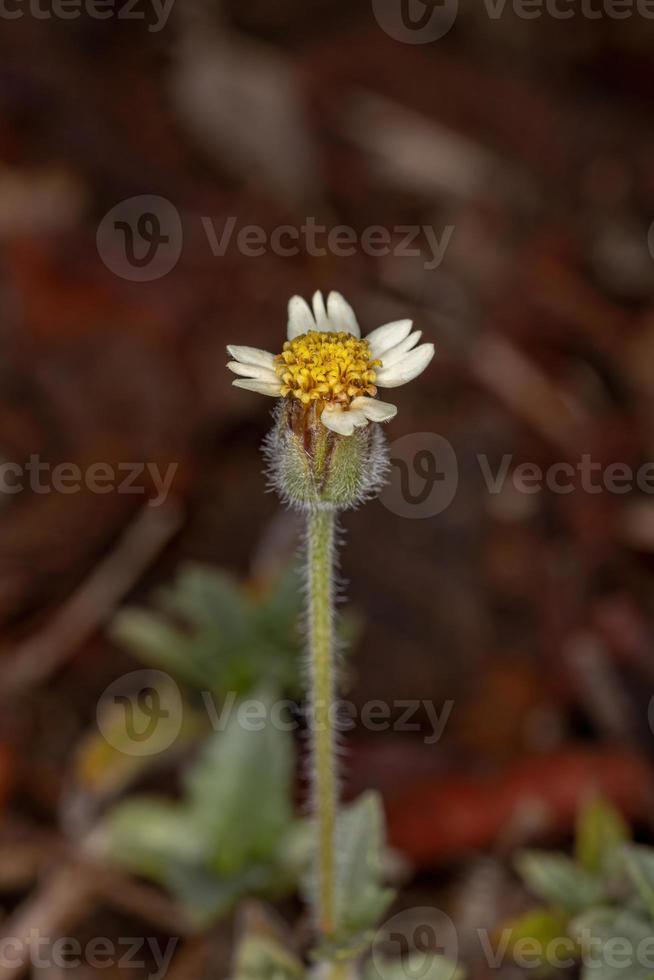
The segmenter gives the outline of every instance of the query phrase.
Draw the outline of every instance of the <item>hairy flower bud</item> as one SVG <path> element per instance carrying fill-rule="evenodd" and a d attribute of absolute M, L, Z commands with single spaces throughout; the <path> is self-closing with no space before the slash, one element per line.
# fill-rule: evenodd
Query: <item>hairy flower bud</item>
<path fill-rule="evenodd" d="M 384 484 L 388 463 L 386 440 L 379 424 L 373 423 L 357 429 L 349 436 L 339 435 L 322 424 L 315 403 L 307 406 L 296 400 L 286 399 L 279 402 L 275 414 L 275 423 L 263 446 L 271 484 L 285 502 L 301 510 L 346 509 L 354 507 L 377 494 Z"/>

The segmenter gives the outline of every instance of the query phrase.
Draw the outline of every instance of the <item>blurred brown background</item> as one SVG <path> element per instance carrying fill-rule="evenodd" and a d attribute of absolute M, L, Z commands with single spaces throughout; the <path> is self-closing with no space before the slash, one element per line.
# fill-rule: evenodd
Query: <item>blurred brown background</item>
<path fill-rule="evenodd" d="M 211 562 L 245 576 L 293 551 L 296 531 L 265 487 L 258 447 L 269 425 L 269 402 L 231 387 L 225 367 L 225 343 L 281 348 L 289 296 L 339 289 L 354 306 L 365 332 L 388 320 L 410 315 L 439 353 L 421 379 L 396 393 L 400 411 L 388 438 L 436 432 L 451 444 L 459 470 L 452 503 L 418 518 L 399 488 L 397 465 L 390 494 L 347 517 L 343 573 L 364 631 L 347 669 L 351 699 L 454 701 L 441 741 L 425 745 L 430 719 L 418 711 L 421 733 L 351 733 L 346 791 L 377 785 L 388 800 L 392 838 L 427 876 L 465 861 L 474 848 L 499 859 L 515 841 L 567 838 L 578 801 L 597 787 L 617 800 L 647 838 L 651 819 L 651 732 L 654 500 L 631 482 L 628 492 L 524 492 L 510 476 L 521 463 L 621 463 L 636 470 L 654 458 L 654 263 L 648 240 L 654 209 L 654 143 L 651 137 L 654 22 L 638 7 L 543 5 L 540 17 L 525 18 L 519 7 L 461 0 L 450 28 L 432 42 L 416 43 L 417 24 L 433 7 L 415 1 L 398 39 L 382 27 L 399 23 L 400 2 L 174 2 L 167 12 L 142 0 L 102 8 L 7 2 L 0 14 L 0 457 L 22 464 L 34 453 L 45 463 L 178 464 L 173 489 L 163 507 L 142 509 L 153 488 L 145 471 L 135 482 L 144 493 L 1 493 L 0 500 L 1 739 L 9 842 L 35 825 L 54 834 L 72 753 L 105 685 L 135 664 L 103 632 L 106 619 L 121 601 L 145 599 L 185 558 Z M 300 229 L 308 222 L 355 231 L 354 255 L 312 254 L 301 234 L 295 255 L 280 254 L 267 237 L 282 225 Z M 170 239 L 151 265 L 129 263 L 127 239 L 142 256 L 160 232 Z M 238 247 L 237 232 L 249 224 L 264 229 L 263 255 Z M 480 456 L 496 474 L 506 453 L 512 455 L 503 491 L 489 493 Z M 367 254 L 360 237 L 373 225 L 388 231 L 386 254 Z M 1 869 L 9 904 L 28 882 Z M 219 238 L 232 221 L 235 230 L 222 255 L 212 253 L 210 228 Z M 423 478 L 413 468 L 421 436 L 405 459 L 417 494 Z M 425 226 L 446 246 L 436 264 Z M 406 226 L 417 229 L 413 255 L 405 255 Z M 102 221 L 113 208 L 131 233 Z M 442 28 L 455 8 L 434 6 Z"/>

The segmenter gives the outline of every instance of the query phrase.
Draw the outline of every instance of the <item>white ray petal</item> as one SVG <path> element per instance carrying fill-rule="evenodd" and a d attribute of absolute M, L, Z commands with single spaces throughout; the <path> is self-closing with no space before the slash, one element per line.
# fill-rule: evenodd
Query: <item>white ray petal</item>
<path fill-rule="evenodd" d="M 349 333 L 358 338 L 361 334 L 358 322 L 351 306 L 340 293 L 333 291 L 329 293 L 327 300 L 327 309 L 329 320 L 334 331 L 344 331 Z"/>
<path fill-rule="evenodd" d="M 302 297 L 295 295 L 289 300 L 288 309 L 287 338 L 291 340 L 300 335 L 316 329 L 315 321 L 309 305 Z"/>
<path fill-rule="evenodd" d="M 383 367 L 376 371 L 375 384 L 380 387 L 394 387 L 402 385 L 412 380 L 423 372 L 434 356 L 435 350 L 433 343 L 426 343 L 410 351 L 389 367 Z"/>
<path fill-rule="evenodd" d="M 234 345 L 227 345 L 227 350 L 231 357 L 235 360 L 245 364 L 255 364 L 273 369 L 274 365 L 274 355 L 267 351 L 253 347 Z"/>
<path fill-rule="evenodd" d="M 247 378 L 251 378 L 272 383 L 279 383 L 279 379 L 272 369 L 255 364 L 247 364 L 236 361 L 229 361 L 226 366 L 234 373 Z"/>
<path fill-rule="evenodd" d="M 382 367 L 388 367 L 395 363 L 416 346 L 422 335 L 422 331 L 415 331 L 404 340 L 385 352 L 382 358 Z"/>
<path fill-rule="evenodd" d="M 279 382 L 275 384 L 271 382 L 262 381 L 254 379 L 243 379 L 239 378 L 232 382 L 233 386 L 241 388 L 269 396 L 276 397 L 280 396 L 281 392 L 281 386 Z"/>
<path fill-rule="evenodd" d="M 328 318 L 323 297 L 322 292 L 318 290 L 313 294 L 313 310 L 315 322 L 315 329 L 319 331 L 330 331 L 332 328 Z"/>
<path fill-rule="evenodd" d="M 355 410 L 362 411 L 368 420 L 376 422 L 384 422 L 388 421 L 396 416 L 398 410 L 396 406 L 390 403 L 384 402 L 374 398 L 363 396 L 353 399 L 350 405 L 350 411 Z"/>
<path fill-rule="evenodd" d="M 321 420 L 326 427 L 339 434 L 345 436 L 351 436 L 356 427 L 366 426 L 368 421 L 363 412 L 360 410 L 350 408 L 345 410 L 338 406 L 333 408 L 325 408 L 321 416 Z"/>
<path fill-rule="evenodd" d="M 413 321 L 409 319 L 404 319 L 385 324 L 375 329 L 365 338 L 369 344 L 373 358 L 379 358 L 387 351 L 401 342 L 408 336 L 411 331 Z"/>

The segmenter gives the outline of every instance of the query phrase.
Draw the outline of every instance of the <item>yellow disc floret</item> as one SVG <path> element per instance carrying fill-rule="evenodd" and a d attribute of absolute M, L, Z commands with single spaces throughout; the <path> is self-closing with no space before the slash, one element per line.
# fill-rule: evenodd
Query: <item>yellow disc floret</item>
<path fill-rule="evenodd" d="M 311 331 L 283 344 L 283 352 L 275 358 L 275 370 L 282 382 L 281 395 L 295 397 L 307 405 L 314 400 L 348 405 L 353 398 L 362 395 L 375 395 L 375 368 L 382 363 L 378 360 L 372 360 L 369 344 L 345 332 L 327 332 Z"/>

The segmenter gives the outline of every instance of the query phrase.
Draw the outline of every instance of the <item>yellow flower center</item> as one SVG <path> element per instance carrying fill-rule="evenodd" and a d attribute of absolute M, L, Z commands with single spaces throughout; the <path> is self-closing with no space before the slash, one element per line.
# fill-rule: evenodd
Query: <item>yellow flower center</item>
<path fill-rule="evenodd" d="M 282 382 L 281 395 L 294 397 L 306 404 L 317 400 L 348 405 L 354 397 L 366 394 L 373 396 L 377 393 L 374 384 L 376 376 L 374 369 L 382 363 L 378 360 L 372 360 L 369 344 L 345 332 L 327 332 L 311 331 L 285 343 L 282 353 L 275 358 L 275 370 Z"/>

